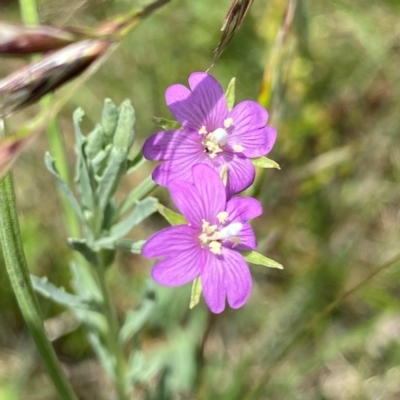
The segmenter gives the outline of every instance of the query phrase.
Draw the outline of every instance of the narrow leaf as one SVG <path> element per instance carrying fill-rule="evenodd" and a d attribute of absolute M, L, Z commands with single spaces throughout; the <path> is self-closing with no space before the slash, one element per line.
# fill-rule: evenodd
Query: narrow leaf
<path fill-rule="evenodd" d="M 201 297 L 202 291 L 202 286 L 201 279 L 202 278 L 198 277 L 193 281 L 191 292 L 191 297 L 190 301 L 189 308 L 192 309 L 199 303 Z"/>
<path fill-rule="evenodd" d="M 64 180 L 62 179 L 57 170 L 54 158 L 47 152 L 45 156 L 45 163 L 46 167 L 51 174 L 56 178 L 56 183 L 60 191 L 70 204 L 75 213 L 82 221 L 84 220 L 80 206 L 77 200 L 72 192 Z"/>
<path fill-rule="evenodd" d="M 141 251 L 146 241 L 144 240 L 136 240 L 124 239 L 120 239 L 116 241 L 114 246 L 115 250 L 121 250 L 119 251 L 129 252 L 133 254 L 141 254 Z"/>
<path fill-rule="evenodd" d="M 40 278 L 33 275 L 31 275 L 32 284 L 36 292 L 40 293 L 43 296 L 50 299 L 56 303 L 60 304 L 73 309 L 77 308 L 91 310 L 96 310 L 95 303 L 84 300 L 75 295 L 66 292 L 64 288 L 60 288 L 56 286 L 49 282 L 47 277 Z"/>
<path fill-rule="evenodd" d="M 158 203 L 156 207 L 158 212 L 172 225 L 177 225 L 186 224 L 187 222 L 185 218 L 185 217 L 180 214 L 173 211 L 159 203 Z"/>
<path fill-rule="evenodd" d="M 78 184 L 82 202 L 84 208 L 94 213 L 95 203 L 94 192 L 84 152 L 84 147 L 86 143 L 86 139 L 82 132 L 80 127 L 80 123 L 82 119 L 85 114 L 83 109 L 79 108 L 74 111 L 73 116 L 73 122 L 76 139 L 75 152 L 76 150 L 77 160 L 76 175 L 75 179 Z"/>
<path fill-rule="evenodd" d="M 254 165 L 258 167 L 265 168 L 275 168 L 280 170 L 281 169 L 278 163 L 266 157 L 258 157 L 260 158 L 255 158 L 251 160 L 253 164 Z"/>
<path fill-rule="evenodd" d="M 111 99 L 106 98 L 104 104 L 102 115 L 102 119 L 101 124 L 104 130 L 105 136 L 110 140 L 113 136 L 117 126 L 119 113 L 118 109 Z"/>
<path fill-rule="evenodd" d="M 120 339 L 122 342 L 126 342 L 132 338 L 136 334 L 140 331 L 153 313 L 155 304 L 154 299 L 149 298 L 145 298 L 139 308 L 136 310 L 128 312 L 124 323 L 121 329 L 120 334 Z"/>
<path fill-rule="evenodd" d="M 242 254 L 247 262 L 257 265 L 260 265 L 265 266 L 271 268 L 283 269 L 283 266 L 277 262 L 255 251 L 244 251 L 246 252 L 242 252 Z"/>
<path fill-rule="evenodd" d="M 103 175 L 98 179 L 98 188 L 97 186 L 96 194 L 99 200 L 99 207 L 102 212 L 105 209 L 112 196 L 114 195 L 118 185 L 120 179 L 126 170 L 126 166 L 127 152 L 123 150 L 113 147 L 110 156 L 108 160 L 108 164 L 105 170 Z"/>
<path fill-rule="evenodd" d="M 115 239 L 120 239 L 131 231 L 133 227 L 137 225 L 147 218 L 152 214 L 157 211 L 158 200 L 154 198 L 150 197 L 138 203 L 133 211 L 127 218 L 120 222 L 114 225 L 110 230 L 109 236 Z"/>
<path fill-rule="evenodd" d="M 82 254 L 85 259 L 90 263 L 93 265 L 97 265 L 98 261 L 96 253 L 87 245 L 86 240 L 87 239 L 82 239 L 68 238 L 68 243 L 71 247 L 72 248 Z"/>

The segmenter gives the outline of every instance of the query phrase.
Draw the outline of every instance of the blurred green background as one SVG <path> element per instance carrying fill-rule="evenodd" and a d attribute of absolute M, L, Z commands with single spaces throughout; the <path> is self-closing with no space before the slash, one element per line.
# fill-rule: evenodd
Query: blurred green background
<path fill-rule="evenodd" d="M 150 388 L 163 381 L 167 389 L 153 399 L 273 399 L 344 400 L 349 399 L 394 400 L 400 398 L 400 263 L 395 263 L 361 286 L 324 317 L 310 323 L 326 306 L 400 251 L 400 2 L 396 0 L 298 0 L 294 21 L 278 50 L 279 62 L 271 66 L 270 60 L 287 3 L 281 0 L 258 1 L 211 73 L 225 86 L 233 75 L 237 78 L 237 100 L 257 99 L 265 73 L 271 73 L 272 96 L 268 108 L 272 124 L 278 128 L 278 142 L 269 156 L 281 164 L 281 170 L 267 170 L 258 181 L 257 191 L 264 206 L 264 215 L 253 222 L 259 238 L 260 252 L 284 264 L 284 271 L 252 267 L 254 286 L 250 300 L 241 310 L 227 310 L 221 315 L 211 316 L 203 302 L 193 311 L 188 311 L 190 288 L 157 288 L 157 306 L 139 340 L 158 373 L 151 375 Z M 93 77 L 74 96 L 59 117 L 72 170 L 74 164 L 72 112 L 78 105 L 85 109 L 87 133 L 99 119 L 105 96 L 118 103 L 129 97 L 137 112 L 135 152 L 139 151 L 145 137 L 157 131 L 151 116 L 171 117 L 164 103 L 164 90 L 173 83 L 186 83 L 189 73 L 209 68 L 231 0 L 175 0 L 141 24 Z M 44 168 L 43 157 L 48 145 L 44 133 L 18 161 L 14 169 L 24 244 L 32 273 L 48 277 L 53 283 L 69 288 L 71 251 L 67 245 L 61 204 L 51 177 Z M 42 366 L 13 297 L 3 265 L 0 260 L 0 400 L 58 398 Z M 39 299 L 54 346 L 77 393 L 81 399 L 108 399 L 108 384 L 82 332 L 64 309 Z M 41 22 L 58 25 L 91 26 L 144 1 L 109 0 L 40 1 Z M 113 298 L 120 317 L 137 306 L 152 264 L 138 256 L 121 254 L 109 275 Z M 19 21 L 18 3 L 14 0 L 0 0 L 0 19 L 10 21 Z M 149 163 L 126 179 L 121 198 L 149 174 L 154 165 Z M 166 223 L 159 217 L 154 217 L 132 234 L 132 238 L 145 238 Z M 0 59 L 0 73 L 2 78 L 24 64 L 24 60 Z M 33 106 L 9 120 L 10 129 L 20 126 L 38 112 Z M 155 195 L 169 205 L 167 192 L 159 189 Z M 140 387 L 133 399 L 144 398 Z"/>

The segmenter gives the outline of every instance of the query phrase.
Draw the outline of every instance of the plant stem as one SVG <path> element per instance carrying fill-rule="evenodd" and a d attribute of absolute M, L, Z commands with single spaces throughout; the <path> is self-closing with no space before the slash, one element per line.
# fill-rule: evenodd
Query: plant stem
<path fill-rule="evenodd" d="M 51 378 L 62 399 L 67 400 L 77 400 L 77 399 L 59 363 L 53 348 L 47 337 L 44 326 L 39 305 L 32 286 L 22 243 L 16 207 L 14 188 L 11 173 L 8 173 L 0 182 L 0 238 L 7 272 L 24 319 L 31 333 L 39 352 Z M 0 139 L 5 136 L 1 125 L 0 127 Z"/>
<path fill-rule="evenodd" d="M 115 310 L 113 306 L 107 285 L 105 275 L 106 269 L 101 261 L 100 265 L 95 268 L 97 273 L 98 284 L 102 294 L 105 317 L 106 317 L 108 327 L 107 336 L 107 340 L 110 354 L 115 355 L 115 383 L 118 394 L 120 400 L 128 400 L 126 381 L 126 364 L 122 347 L 120 344 L 119 335 L 119 325 Z"/>

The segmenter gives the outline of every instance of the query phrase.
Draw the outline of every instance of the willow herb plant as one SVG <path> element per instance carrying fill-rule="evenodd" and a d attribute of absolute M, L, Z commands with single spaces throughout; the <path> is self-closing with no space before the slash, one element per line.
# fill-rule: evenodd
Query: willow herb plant
<path fill-rule="evenodd" d="M 268 125 L 268 112 L 254 101 L 247 100 L 235 105 L 235 78 L 231 81 L 225 93 L 216 79 L 207 72 L 193 72 L 189 78 L 190 89 L 180 84 L 171 85 L 166 92 L 166 103 L 177 121 L 153 118 L 164 129 L 145 140 L 143 151 L 132 157 L 131 152 L 135 137 L 135 112 L 129 100 L 117 106 L 109 99 L 105 100 L 101 120 L 89 133 L 83 134 L 80 124 L 85 112 L 78 108 L 73 115 L 76 160 L 75 187 L 71 185 L 65 173 L 65 160 L 58 154 L 45 154 L 45 166 L 55 179 L 58 188 L 80 225 L 66 241 L 76 254 L 71 263 L 73 293 L 55 286 L 45 277 L 29 276 L 21 239 L 11 175 L 7 174 L 0 183 L 0 237 L 9 276 L 22 312 L 51 378 L 62 399 L 73 400 L 77 398 L 60 365 L 45 331 L 42 314 L 34 291 L 69 310 L 84 328 L 89 342 L 110 381 L 114 383 L 116 399 L 127 400 L 140 388 L 146 398 L 165 391 L 164 376 L 170 366 L 167 352 L 161 357 L 145 356 L 140 347 L 139 334 L 148 321 L 157 302 L 154 282 L 166 286 L 179 286 L 192 282 L 192 295 L 187 301 L 190 310 L 199 303 L 202 294 L 211 313 L 222 313 L 228 303 L 231 308 L 243 307 L 251 294 L 252 280 L 247 262 L 282 269 L 280 264 L 256 252 L 257 240 L 249 222 L 264 212 L 258 199 L 239 195 L 251 186 L 255 178 L 255 167 L 280 168 L 276 163 L 265 157 L 273 148 L 276 138 L 276 129 Z M 94 30 L 62 30 L 49 27 L 24 27 L 0 22 L 0 31 L 6 34 L 0 41 L 0 53 L 19 55 L 54 50 L 52 54 L 21 69 L 0 82 L 0 93 L 5 99 L 0 104 L 0 172 L 4 172 L 47 119 L 42 116 L 23 134 L 6 137 L 2 118 L 35 102 L 47 93 L 80 74 L 114 48 L 116 43 L 144 17 L 168 1 L 159 0 L 125 17 L 101 24 Z M 157 259 L 151 273 L 152 278 L 142 292 L 138 308 L 130 312 L 122 319 L 117 317 L 105 275 L 112 266 L 117 250 Z M 145 179 L 121 201 L 117 201 L 116 193 L 124 176 L 134 172 L 146 159 L 162 162 L 154 170 L 152 176 Z M 131 230 L 157 211 L 172 225 L 147 238 L 127 239 Z M 234 1 L 222 29 L 230 31 L 229 38 L 237 29 L 252 3 Z M 164 206 L 155 198 L 148 196 L 158 185 L 166 186 L 179 213 Z M 216 51 L 216 60 L 229 40 L 223 37 Z M 55 104 L 50 114 L 54 116 L 65 99 Z M 195 354 L 196 338 L 188 351 Z"/>
<path fill-rule="evenodd" d="M 126 344 L 142 329 L 150 315 L 151 305 L 156 301 L 151 284 L 143 293 L 142 305 L 133 316 L 128 315 L 121 327 L 112 303 L 105 276 L 119 250 L 159 259 L 151 273 L 154 282 L 167 286 L 177 286 L 192 282 L 192 297 L 187 299 L 190 309 L 198 304 L 202 293 L 211 312 L 218 313 L 224 311 L 226 299 L 231 308 L 238 308 L 244 305 L 251 293 L 252 281 L 247 261 L 281 269 L 279 264 L 256 252 L 257 242 L 249 221 L 262 214 L 262 206 L 256 199 L 237 195 L 252 184 L 255 174 L 254 164 L 276 168 L 276 163 L 264 157 L 272 148 L 276 138 L 276 130 L 267 125 L 268 113 L 254 101 L 245 101 L 234 106 L 234 78 L 225 94 L 215 78 L 206 73 L 196 72 L 189 77 L 191 91 L 182 85 L 174 85 L 167 89 L 166 101 L 178 122 L 156 118 L 164 128 L 174 126 L 172 130 L 164 130 L 148 138 L 143 148 L 145 158 L 164 161 L 153 172 L 153 180 L 147 178 L 122 201 L 117 203 L 115 195 L 123 177 L 135 171 L 144 161 L 141 153 L 131 157 L 130 153 L 135 137 L 135 112 L 129 100 L 117 107 L 109 98 L 105 101 L 101 121 L 87 135 L 83 134 L 80 125 L 85 112 L 81 109 L 76 110 L 73 116 L 76 140 L 76 182 L 78 197 L 58 173 L 56 160 L 47 152 L 45 159 L 45 166 L 55 178 L 58 187 L 80 221 L 82 236 L 67 239 L 69 246 L 82 256 L 79 262 L 75 261 L 71 264 L 73 294 L 53 285 L 45 278 L 31 277 L 36 291 L 50 299 L 69 308 L 86 330 L 89 341 L 109 378 L 113 381 L 120 399 L 128 399 L 135 384 L 148 382 L 157 371 L 151 372 L 152 362 L 137 356 L 141 350 L 136 346 L 129 355 Z M 164 229 L 149 238 L 126 239 L 126 234 L 157 210 L 174 226 Z M 161 205 L 156 198 L 148 197 L 148 193 L 156 187 L 156 182 L 167 187 L 180 214 Z"/>

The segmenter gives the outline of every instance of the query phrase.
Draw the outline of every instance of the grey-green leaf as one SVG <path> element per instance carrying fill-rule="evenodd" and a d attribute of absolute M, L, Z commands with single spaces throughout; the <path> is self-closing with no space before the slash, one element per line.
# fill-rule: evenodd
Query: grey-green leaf
<path fill-rule="evenodd" d="M 87 137 L 87 142 L 85 148 L 85 153 L 87 157 L 91 159 L 95 158 L 98 154 L 103 149 L 104 145 L 104 131 L 102 126 L 101 125 L 97 125 L 89 134 Z"/>
<path fill-rule="evenodd" d="M 75 213 L 82 221 L 84 220 L 81 208 L 77 200 L 72 192 L 64 180 L 60 176 L 56 167 L 55 160 L 49 153 L 45 153 L 45 163 L 46 167 L 51 174 L 56 178 L 56 183 L 58 187 L 62 194 L 69 203 Z"/>
<path fill-rule="evenodd" d="M 158 200 L 154 198 L 150 197 L 139 202 L 136 206 L 131 214 L 126 218 L 120 222 L 111 227 L 110 231 L 109 236 L 113 238 L 118 239 L 123 237 L 131 231 L 133 227 L 137 225 L 147 218 L 152 214 L 157 211 Z"/>
<path fill-rule="evenodd" d="M 139 308 L 136 310 L 128 312 L 124 323 L 121 329 L 120 334 L 120 339 L 122 342 L 126 342 L 132 338 L 136 334 L 141 330 L 151 315 L 152 315 L 155 303 L 153 299 L 149 298 L 145 298 Z"/>
<path fill-rule="evenodd" d="M 43 296 L 50 299 L 54 302 L 73 309 L 77 308 L 89 310 L 96 310 L 95 303 L 84 300 L 75 295 L 66 292 L 64 288 L 60 288 L 56 286 L 49 282 L 47 277 L 40 278 L 33 275 L 31 275 L 32 284 L 36 292 L 37 292 Z"/>
<path fill-rule="evenodd" d="M 86 139 L 83 135 L 80 126 L 80 121 L 84 115 L 84 111 L 80 108 L 78 108 L 73 115 L 74 128 L 76 137 L 76 143 L 75 147 L 77 158 L 76 182 L 78 183 L 79 188 L 84 208 L 93 212 L 95 203 L 94 192 L 92 188 L 92 184 L 85 157 L 84 153 L 83 148 L 86 143 Z"/>
<path fill-rule="evenodd" d="M 96 192 L 97 196 L 99 200 L 99 211 L 103 212 L 111 198 L 115 193 L 117 187 L 122 176 L 126 169 L 126 162 L 127 154 L 125 150 L 121 150 L 114 147 L 113 146 L 110 156 L 108 160 L 108 164 L 105 170 L 103 175 L 98 179 L 98 184 Z"/>
<path fill-rule="evenodd" d="M 101 123 L 103 127 L 105 136 L 110 143 L 113 136 L 117 126 L 119 111 L 118 113 L 118 109 L 112 101 L 112 100 L 107 98 L 105 100 L 102 115 L 102 121 Z"/>
<path fill-rule="evenodd" d="M 283 269 L 283 266 L 277 262 L 255 251 L 244 251 L 246 252 L 242 252 L 242 254 L 247 262 L 258 265 L 260 265 L 272 268 Z"/>
<path fill-rule="evenodd" d="M 133 108 L 129 100 L 125 100 L 119 108 L 119 114 L 117 126 L 114 135 L 113 141 L 114 147 L 121 151 L 126 151 L 127 155 L 133 143 L 134 139 L 134 135 L 135 113 Z"/>
<path fill-rule="evenodd" d="M 85 259 L 90 263 L 93 265 L 97 265 L 98 264 L 98 260 L 97 255 L 88 245 L 85 239 L 68 238 L 68 243 L 71 247 L 72 248 L 82 254 Z"/>

